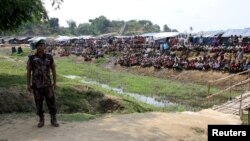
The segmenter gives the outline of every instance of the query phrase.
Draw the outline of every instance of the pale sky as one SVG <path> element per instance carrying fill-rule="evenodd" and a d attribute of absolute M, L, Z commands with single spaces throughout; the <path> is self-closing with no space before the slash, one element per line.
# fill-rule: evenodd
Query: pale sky
<path fill-rule="evenodd" d="M 59 22 L 60 26 L 67 26 L 66 20 L 74 20 L 77 24 L 82 23 L 86 23 L 89 19 L 93 19 L 102 15 L 111 20 L 122 20 L 126 21 L 134 19 L 135 20 L 150 20 L 154 24 L 158 24 L 162 28 L 165 23 L 172 29 L 176 29 L 181 32 L 189 31 L 190 27 L 193 26 L 193 32 L 204 31 L 216 30 L 237 29 L 250 28 L 250 9 L 249 11 L 250 4 L 250 0 L 64 0 L 59 10 L 54 10 L 51 5 L 51 0 L 42 0 L 45 2 L 45 6 L 49 14 L 49 17 L 55 17 L 59 18 Z"/>

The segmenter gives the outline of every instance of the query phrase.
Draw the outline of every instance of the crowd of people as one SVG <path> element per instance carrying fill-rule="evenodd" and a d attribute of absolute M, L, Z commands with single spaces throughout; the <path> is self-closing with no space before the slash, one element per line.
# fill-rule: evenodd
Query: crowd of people
<path fill-rule="evenodd" d="M 250 58 L 247 58 L 246 54 L 250 52 L 250 46 L 249 42 L 243 42 L 243 37 L 232 36 L 223 43 L 221 37 L 214 37 L 212 44 L 207 44 L 202 36 L 198 37 L 182 36 L 166 38 L 156 41 L 149 37 L 137 36 L 133 38 L 116 38 L 94 39 L 83 40 L 74 42 L 54 45 L 50 45 L 52 54 L 55 54 L 53 47 L 60 46 L 57 52 L 62 56 L 67 56 L 70 54 L 74 54 L 78 56 L 83 56 L 85 61 L 89 61 L 95 58 L 102 57 L 106 54 L 115 53 L 121 54 L 114 64 L 119 64 L 128 67 L 133 66 L 150 67 L 152 66 L 156 69 L 166 68 L 176 70 L 213 70 L 234 73 L 240 72 L 250 68 Z"/>

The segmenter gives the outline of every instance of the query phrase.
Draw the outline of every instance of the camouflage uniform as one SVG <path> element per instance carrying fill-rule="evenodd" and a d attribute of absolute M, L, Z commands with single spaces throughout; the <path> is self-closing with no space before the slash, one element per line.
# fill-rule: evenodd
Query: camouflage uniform
<path fill-rule="evenodd" d="M 54 91 L 51 84 L 50 71 L 53 66 L 54 68 L 54 61 L 52 56 L 48 54 L 44 54 L 42 57 L 36 56 L 38 55 L 33 55 L 29 56 L 29 59 L 27 65 L 27 69 L 30 70 L 31 70 L 32 74 L 32 80 L 31 80 L 33 92 L 37 110 L 37 114 L 39 117 L 43 117 L 44 116 L 43 113 L 44 113 L 43 108 L 43 102 L 44 98 L 45 98 L 49 111 L 52 116 L 56 114 L 57 110 L 56 111 L 55 100 Z"/>

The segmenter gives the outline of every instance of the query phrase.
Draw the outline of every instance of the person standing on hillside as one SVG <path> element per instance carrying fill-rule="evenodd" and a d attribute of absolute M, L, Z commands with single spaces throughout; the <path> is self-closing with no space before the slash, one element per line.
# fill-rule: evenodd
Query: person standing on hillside
<path fill-rule="evenodd" d="M 45 41 L 43 40 L 38 40 L 33 46 L 37 49 L 35 54 L 34 55 L 30 55 L 28 60 L 27 63 L 27 89 L 28 91 L 33 93 L 37 111 L 37 115 L 38 115 L 40 119 L 38 125 L 36 125 L 40 128 L 44 126 L 44 117 L 43 104 L 44 98 L 45 98 L 51 117 L 51 124 L 55 127 L 59 127 L 59 125 L 56 119 L 56 114 L 57 110 L 55 104 L 55 97 L 54 90 L 56 87 L 56 70 L 54 60 L 52 56 L 48 54 L 45 53 Z M 52 71 L 53 81 L 51 81 L 50 74 Z"/>

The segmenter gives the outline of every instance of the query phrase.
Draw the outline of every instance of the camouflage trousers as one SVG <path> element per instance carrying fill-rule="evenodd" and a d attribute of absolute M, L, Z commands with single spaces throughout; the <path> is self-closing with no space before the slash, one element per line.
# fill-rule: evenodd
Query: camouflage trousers
<path fill-rule="evenodd" d="M 54 89 L 53 91 L 52 87 L 48 87 L 44 88 L 37 88 L 33 89 L 34 98 L 36 106 L 37 111 L 37 115 L 41 117 L 42 116 L 44 116 L 43 106 L 43 102 L 45 98 L 45 100 L 49 110 L 50 115 L 56 115 L 57 109 L 56 110 L 55 100 Z"/>

